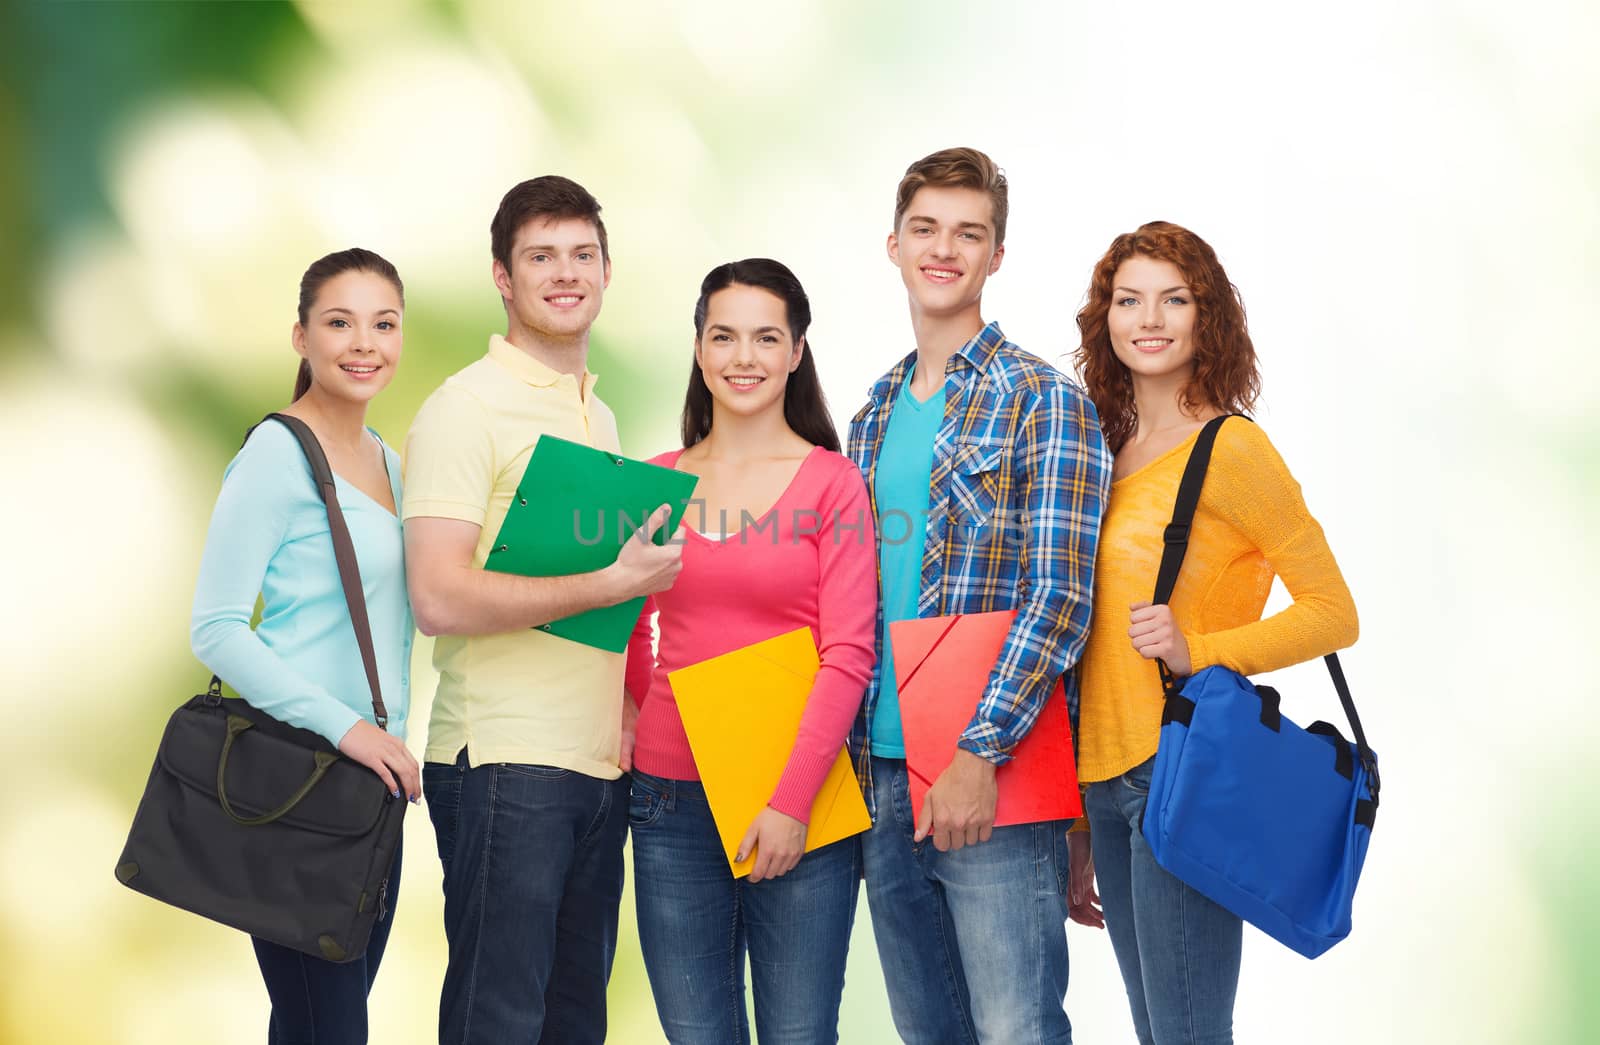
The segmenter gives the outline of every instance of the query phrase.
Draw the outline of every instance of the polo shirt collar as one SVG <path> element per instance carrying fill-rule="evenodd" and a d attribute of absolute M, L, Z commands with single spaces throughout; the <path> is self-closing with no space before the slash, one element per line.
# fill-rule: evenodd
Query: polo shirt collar
<path fill-rule="evenodd" d="M 490 336 L 488 356 L 524 383 L 537 388 L 552 388 L 570 376 L 547 366 L 512 344 L 503 335 L 495 334 Z M 598 381 L 597 375 L 586 369 L 583 377 L 582 388 L 585 398 Z"/>

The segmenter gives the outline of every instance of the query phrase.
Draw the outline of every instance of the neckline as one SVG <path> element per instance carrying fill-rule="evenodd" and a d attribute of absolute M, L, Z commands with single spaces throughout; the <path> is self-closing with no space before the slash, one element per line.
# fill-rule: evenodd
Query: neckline
<path fill-rule="evenodd" d="M 750 516 L 755 521 L 763 520 L 770 516 L 785 502 L 812 461 L 824 448 L 819 445 L 813 445 L 781 492 L 768 509 Z M 687 511 L 682 526 L 687 533 L 713 547 L 727 546 L 745 533 L 749 526 L 741 526 L 736 530 L 729 532 L 721 540 L 713 539 L 698 531 L 687 523 Z M 687 448 L 677 450 L 670 464 L 677 471 L 677 463 Z"/>
<path fill-rule="evenodd" d="M 901 401 L 909 403 L 914 411 L 921 412 L 925 410 L 937 399 L 943 398 L 946 390 L 943 380 L 926 399 L 918 398 L 912 389 L 912 385 L 916 370 L 916 366 L 914 362 L 912 367 L 905 376 L 901 385 Z"/>
<path fill-rule="evenodd" d="M 390 468 L 388 448 L 377 433 L 368 426 L 366 430 L 379 445 L 383 461 L 385 474 L 390 490 L 391 496 L 395 501 L 395 510 L 390 510 L 346 477 L 330 468 L 336 480 L 394 520 L 399 521 L 400 498 L 394 488 L 394 477 Z"/>
<path fill-rule="evenodd" d="M 1202 425 L 1168 450 L 1131 472 L 1115 480 L 1111 485 L 1114 487 L 1141 475 L 1179 452 L 1194 443 L 1203 429 Z"/>

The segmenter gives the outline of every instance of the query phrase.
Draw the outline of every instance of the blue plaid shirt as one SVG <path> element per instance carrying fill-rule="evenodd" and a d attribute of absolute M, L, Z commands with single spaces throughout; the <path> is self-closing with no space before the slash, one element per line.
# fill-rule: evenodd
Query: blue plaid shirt
<path fill-rule="evenodd" d="M 1006 340 L 997 324 L 991 323 L 953 355 L 945 367 L 945 416 L 935 438 L 918 617 L 1018 610 L 1004 647 L 959 746 L 997 765 L 1009 761 L 1012 748 L 1028 733 L 1058 677 L 1064 676 L 1069 710 L 1076 723 L 1079 684 L 1074 670 L 1087 640 L 1098 534 L 1113 469 L 1093 404 L 1083 391 L 1049 365 Z M 876 521 L 875 472 L 890 414 L 915 359 L 914 352 L 878 381 L 850 426 L 847 451 L 864 474 Z M 849 741 L 859 779 L 870 806 L 873 798 L 868 728 L 881 685 L 882 649 Z M 880 644 L 883 625 L 881 599 L 877 632 Z"/>

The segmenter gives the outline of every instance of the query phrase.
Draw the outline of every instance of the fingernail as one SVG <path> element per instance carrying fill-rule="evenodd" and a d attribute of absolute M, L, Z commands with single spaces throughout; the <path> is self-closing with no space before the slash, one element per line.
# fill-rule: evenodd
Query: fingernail
<path fill-rule="evenodd" d="M 401 793 L 398 789 L 392 790 L 392 797 L 397 799 L 401 797 Z"/>
<path fill-rule="evenodd" d="M 743 862 L 746 858 L 744 853 L 742 851 L 735 854 L 735 862 Z"/>
<path fill-rule="evenodd" d="M 420 804 L 421 798 L 421 794 L 411 795 L 409 800 L 414 804 Z"/>

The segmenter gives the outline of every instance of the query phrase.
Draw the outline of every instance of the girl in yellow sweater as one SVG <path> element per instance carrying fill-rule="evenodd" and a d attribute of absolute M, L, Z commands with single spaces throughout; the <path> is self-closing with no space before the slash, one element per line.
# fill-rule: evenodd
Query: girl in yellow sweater
<path fill-rule="evenodd" d="M 1232 1013 L 1240 962 L 1242 921 L 1156 865 L 1140 829 L 1159 735 L 1163 697 L 1156 659 L 1181 678 L 1217 663 L 1247 675 L 1323 656 L 1356 641 L 1356 609 L 1319 525 L 1307 510 L 1298 485 L 1259 426 L 1238 418 L 1221 427 L 1192 526 L 1187 556 L 1169 605 L 1150 604 L 1180 477 L 1200 428 L 1216 415 L 1247 412 L 1259 392 L 1260 379 L 1241 301 L 1212 249 L 1192 232 L 1167 222 L 1153 222 L 1118 237 L 1094 269 L 1086 306 L 1076 316 L 1082 337 L 1075 361 L 1100 417 L 1114 460 L 1112 491 L 1100 535 L 1090 636 L 1083 656 L 1078 755 L 1089 829 L 1068 836 L 1072 850 L 1071 913 L 1076 922 L 1109 928 L 1141 1044 L 1208 1045 L 1232 1042 Z M 1294 605 L 1260 620 L 1274 574 L 1282 578 Z"/>

